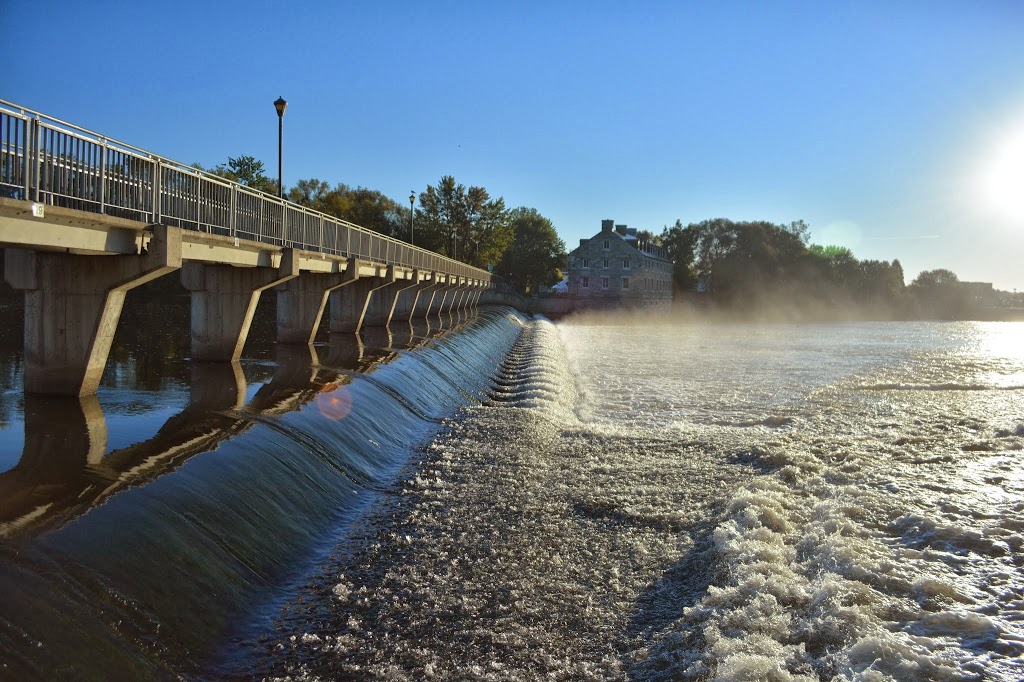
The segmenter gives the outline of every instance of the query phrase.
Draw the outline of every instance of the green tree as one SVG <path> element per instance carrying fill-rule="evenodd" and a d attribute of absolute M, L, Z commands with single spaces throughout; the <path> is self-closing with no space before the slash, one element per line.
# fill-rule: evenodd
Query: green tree
<path fill-rule="evenodd" d="M 377 232 L 408 241 L 408 223 L 402 207 L 396 202 L 378 191 L 360 187 L 352 188 L 342 183 L 337 184 L 332 190 L 325 181 L 315 179 L 299 180 L 288 194 L 291 201 Z"/>
<path fill-rule="evenodd" d="M 929 318 L 948 319 L 960 319 L 968 313 L 970 301 L 956 274 L 947 269 L 937 269 L 921 272 L 912 282 L 909 289 L 917 305 L 919 314 Z"/>
<path fill-rule="evenodd" d="M 312 178 L 307 180 L 300 179 L 289 191 L 288 197 L 290 201 L 324 213 L 329 213 L 326 198 L 331 191 L 328 182 Z"/>
<path fill-rule="evenodd" d="M 238 157 L 229 157 L 227 164 L 219 164 L 213 168 L 204 168 L 200 163 L 193 163 L 193 167 L 229 180 L 276 196 L 278 192 L 277 181 L 271 179 L 266 176 L 263 163 L 252 156 L 243 155 Z"/>
<path fill-rule="evenodd" d="M 565 244 L 558 236 L 551 221 L 532 208 L 521 207 L 510 211 L 510 223 L 514 236 L 510 245 L 503 255 L 496 269 L 497 273 L 508 280 L 515 288 L 524 293 L 535 293 L 540 286 L 549 286 L 555 284 L 562 279 L 561 266 L 565 259 Z"/>
<path fill-rule="evenodd" d="M 684 227 L 678 218 L 672 227 L 665 227 L 661 234 L 656 240 L 666 251 L 669 258 L 673 264 L 673 274 L 674 288 L 679 291 L 688 291 L 693 289 L 698 281 L 698 275 L 694 264 L 696 231 L 688 226 Z"/>
<path fill-rule="evenodd" d="M 487 191 L 480 187 L 467 187 L 455 181 L 454 176 L 443 176 L 437 186 L 429 186 L 419 197 L 419 209 L 417 213 L 417 243 L 448 256 L 482 268 L 497 261 L 512 240 L 513 233 L 509 227 L 508 213 L 502 198 L 492 199 Z"/>

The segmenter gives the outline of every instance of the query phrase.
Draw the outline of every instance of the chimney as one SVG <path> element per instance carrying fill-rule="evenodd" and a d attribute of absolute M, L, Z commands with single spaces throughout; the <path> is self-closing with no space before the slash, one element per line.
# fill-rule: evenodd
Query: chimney
<path fill-rule="evenodd" d="M 609 232 L 613 231 L 614 227 L 614 219 L 606 219 L 602 221 L 602 232 Z"/>
<path fill-rule="evenodd" d="M 615 231 L 619 233 L 621 235 L 625 235 L 627 232 L 627 227 L 624 223 L 620 225 L 615 225 Z"/>

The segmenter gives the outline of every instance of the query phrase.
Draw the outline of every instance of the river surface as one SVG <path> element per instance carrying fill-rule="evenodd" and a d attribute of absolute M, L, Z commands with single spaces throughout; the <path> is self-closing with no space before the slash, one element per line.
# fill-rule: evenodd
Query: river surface
<path fill-rule="evenodd" d="M 0 509 L 0 676 L 103 679 L 127 675 L 191 679 L 768 680 L 1020 680 L 1024 670 L 1024 323 L 872 323 L 805 325 L 712 324 L 641 317 L 576 318 L 555 324 L 500 309 L 354 346 L 335 339 L 311 360 L 265 353 L 242 364 L 243 379 L 209 379 L 183 359 L 156 388 L 111 387 L 112 375 L 98 397 L 111 444 L 83 452 L 58 475 L 47 470 L 49 433 L 33 415 L 52 411 L 15 398 L 17 371 L 8 371 L 8 432 L 24 423 L 25 456 L 0 455 L 0 485 L 27 477 L 33 487 Z M 162 414 L 166 426 L 133 426 L 133 414 Z M 89 434 L 88 405 L 63 421 Z"/>

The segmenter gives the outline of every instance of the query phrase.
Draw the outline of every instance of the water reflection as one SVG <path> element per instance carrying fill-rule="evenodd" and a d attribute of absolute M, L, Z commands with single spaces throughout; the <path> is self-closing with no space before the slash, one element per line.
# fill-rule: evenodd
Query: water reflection
<path fill-rule="evenodd" d="M 458 317 L 444 319 L 366 328 L 355 334 L 332 334 L 328 343 L 319 347 L 273 344 L 261 354 L 273 353 L 273 362 L 246 361 L 229 363 L 189 362 L 185 356 L 186 337 L 162 344 L 151 328 L 139 336 L 135 346 L 130 333 L 122 336 L 99 395 L 83 398 L 23 397 L 23 413 L 9 418 L 24 423 L 22 458 L 0 476 L 0 537 L 60 527 L 124 488 L 144 484 L 178 467 L 195 455 L 217 449 L 221 443 L 242 433 L 263 418 L 296 410 L 315 401 L 322 415 L 335 421 L 346 417 L 352 405 L 346 387 L 355 373 L 364 373 L 396 357 L 401 349 L 412 349 L 460 326 Z M 119 432 L 127 419 L 132 425 L 123 429 L 144 434 L 108 451 L 110 425 L 103 409 L 114 410 Z M 20 394 L 20 386 L 6 385 L 7 399 Z M 5 375 L 18 376 L 11 363 L 0 363 Z M 182 404 L 169 418 L 166 411 Z"/>

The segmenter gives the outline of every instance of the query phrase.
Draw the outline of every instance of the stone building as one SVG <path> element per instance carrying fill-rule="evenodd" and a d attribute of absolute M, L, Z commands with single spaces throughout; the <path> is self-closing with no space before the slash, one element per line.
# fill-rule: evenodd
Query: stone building
<path fill-rule="evenodd" d="M 589 239 L 581 239 L 578 247 L 569 254 L 569 269 L 568 288 L 577 308 L 650 307 L 670 307 L 672 298 L 672 265 L 664 249 L 654 244 L 638 239 L 636 228 L 629 228 L 625 225 L 615 225 L 613 220 L 603 220 L 601 232 Z"/>

